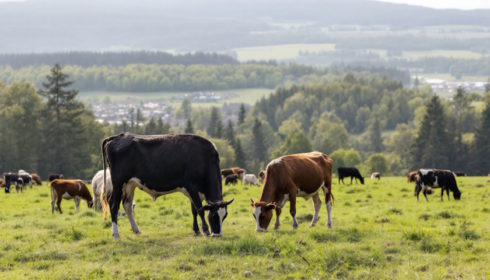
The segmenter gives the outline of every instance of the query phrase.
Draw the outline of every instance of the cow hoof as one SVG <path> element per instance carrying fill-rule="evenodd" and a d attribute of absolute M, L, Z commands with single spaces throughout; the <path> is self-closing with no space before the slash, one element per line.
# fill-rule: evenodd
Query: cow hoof
<path fill-rule="evenodd" d="M 112 235 L 114 239 L 119 240 L 120 239 L 120 235 L 118 234 L 114 234 Z"/>
<path fill-rule="evenodd" d="M 139 231 L 134 231 L 134 233 L 138 235 L 141 234 L 141 231 L 137 230 Z"/>
<path fill-rule="evenodd" d="M 194 235 L 197 236 L 201 236 L 201 232 L 199 231 L 194 231 Z"/>
<path fill-rule="evenodd" d="M 332 228 L 332 224 L 330 223 L 328 223 L 328 228 Z"/>
<path fill-rule="evenodd" d="M 208 231 L 204 231 L 204 234 L 207 236 L 211 235 L 210 234 L 210 232 Z"/>

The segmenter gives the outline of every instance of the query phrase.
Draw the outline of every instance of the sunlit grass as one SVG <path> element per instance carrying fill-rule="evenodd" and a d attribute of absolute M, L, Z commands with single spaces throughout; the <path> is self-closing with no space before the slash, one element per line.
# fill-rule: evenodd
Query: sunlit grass
<path fill-rule="evenodd" d="M 326 208 L 323 203 L 317 227 L 309 227 L 313 211 L 312 201 L 299 199 L 297 204 L 298 230 L 293 230 L 287 202 L 281 218 L 281 228 L 276 231 L 270 227 L 267 233 L 256 233 L 249 198 L 259 199 L 260 187 L 224 187 L 225 199 L 235 198 L 235 202 L 230 205 L 228 218 L 224 221 L 223 238 L 195 237 L 192 231 L 192 216 L 188 199 L 178 193 L 158 198 L 156 202 L 140 190 L 136 191 L 136 219 L 142 232 L 141 236 L 133 234 L 126 216 L 119 217 L 121 240 L 112 240 L 110 222 L 103 220 L 101 214 L 88 209 L 86 203 L 81 203 L 80 212 L 76 212 L 73 201 L 63 200 L 62 205 L 65 214 L 51 214 L 49 190 L 46 184 L 27 190 L 23 193 L 0 194 L 0 278 L 30 278 L 53 279 L 79 278 L 88 279 L 112 278 L 149 279 L 182 278 L 186 279 L 243 278 L 318 278 L 420 279 L 441 278 L 486 279 L 489 275 L 488 261 L 490 254 L 490 218 L 490 185 L 485 177 L 469 177 L 457 178 L 462 194 L 462 201 L 446 200 L 441 202 L 438 195 L 429 196 L 429 204 L 423 199 L 418 203 L 412 193 L 413 185 L 407 184 L 405 177 L 385 178 L 378 182 L 367 179 L 365 185 L 338 185 L 334 179 L 333 229 L 327 229 Z"/>

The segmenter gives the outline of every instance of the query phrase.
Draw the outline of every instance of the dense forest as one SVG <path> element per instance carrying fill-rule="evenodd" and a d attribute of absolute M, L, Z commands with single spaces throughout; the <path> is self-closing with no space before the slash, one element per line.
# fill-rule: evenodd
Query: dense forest
<path fill-rule="evenodd" d="M 224 118 L 221 108 L 194 108 L 190 100 L 185 99 L 175 113 L 176 124 L 172 125 L 153 119 L 145 119 L 136 112 L 134 121 L 117 125 L 102 124 L 97 122 L 92 113 L 77 100 L 74 79 L 56 64 L 49 72 L 38 89 L 26 82 L 16 82 L 0 85 L 0 171 L 9 171 L 23 169 L 39 172 L 43 176 L 53 172 L 61 172 L 70 177 L 89 178 L 101 166 L 100 143 L 105 136 L 126 131 L 143 134 L 180 133 L 196 133 L 210 138 L 220 151 L 221 167 L 239 165 L 254 173 L 265 167 L 268 161 L 281 155 L 314 150 L 318 150 L 331 155 L 335 162 L 335 166 L 350 165 L 359 167 L 365 176 L 375 170 L 384 174 L 401 175 L 414 168 L 427 167 L 446 168 L 474 174 L 486 174 L 490 169 L 488 159 L 490 147 L 490 92 L 485 96 L 469 93 L 460 87 L 451 100 L 437 98 L 428 87 L 413 89 L 404 88 L 400 81 L 389 79 L 375 72 L 335 70 L 323 75 L 304 76 L 295 84 L 278 88 L 269 97 L 260 99 L 253 107 L 241 105 L 235 114 L 236 118 Z"/>

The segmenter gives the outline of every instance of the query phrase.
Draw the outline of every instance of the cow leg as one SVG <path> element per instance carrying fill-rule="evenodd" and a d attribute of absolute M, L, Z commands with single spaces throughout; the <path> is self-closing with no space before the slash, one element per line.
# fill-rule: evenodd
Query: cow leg
<path fill-rule="evenodd" d="M 298 228 L 298 224 L 295 216 L 296 214 L 296 191 L 290 191 L 289 193 L 290 209 L 290 213 L 292 217 L 293 221 L 293 228 L 296 229 Z M 298 188 L 294 187 L 295 190 Z"/>
<path fill-rule="evenodd" d="M 319 197 L 319 196 L 318 192 L 317 194 L 313 195 L 312 200 L 313 200 L 314 208 L 314 215 L 312 219 L 311 224 L 312 227 L 315 226 L 315 225 L 318 220 L 318 215 L 321 208 L 321 201 Z"/>
<path fill-rule="evenodd" d="M 350 185 L 352 185 L 353 179 L 352 175 L 350 178 L 351 180 Z"/>
<path fill-rule="evenodd" d="M 199 227 L 197 221 L 197 217 L 198 211 L 194 205 L 195 204 L 191 203 L 191 208 L 193 216 L 193 228 L 195 235 L 200 235 L 201 233 L 199 229 Z"/>
<path fill-rule="evenodd" d="M 79 211 L 80 199 L 79 197 L 75 197 L 74 199 L 75 201 L 75 205 L 77 213 Z"/>
<path fill-rule="evenodd" d="M 445 189 L 441 187 L 441 201 L 443 201 L 444 190 Z"/>
<path fill-rule="evenodd" d="M 446 192 L 448 199 L 449 202 L 450 198 L 449 188 L 446 188 Z"/>
<path fill-rule="evenodd" d="M 137 234 L 141 233 L 138 226 L 135 221 L 133 209 L 133 203 L 135 187 L 137 187 L 130 183 L 129 183 L 127 184 L 126 184 L 123 190 L 123 207 L 130 223 L 132 231 Z"/>
<path fill-rule="evenodd" d="M 56 199 L 54 190 L 52 190 L 51 204 L 52 214 L 54 214 L 55 206 L 55 201 Z"/>
<path fill-rule="evenodd" d="M 119 239 L 120 235 L 118 230 L 118 226 L 117 222 L 119 209 L 121 201 L 122 195 L 122 184 L 118 184 L 115 182 L 113 182 L 113 190 L 112 194 L 109 198 L 109 203 L 111 215 L 112 227 L 112 235 L 115 239 Z"/>
<path fill-rule="evenodd" d="M 423 193 L 426 200 L 428 203 L 428 199 L 427 194 L 425 189 L 423 192 Z"/>
<path fill-rule="evenodd" d="M 202 207 L 202 202 L 198 194 L 194 192 L 190 192 L 192 193 L 189 193 L 191 200 L 196 209 L 201 209 Z M 201 219 L 202 224 L 201 226 L 204 234 L 206 235 L 210 235 L 208 226 L 205 220 L 205 215 L 204 211 L 198 211 L 198 213 Z"/>
<path fill-rule="evenodd" d="M 60 213 L 61 214 L 62 214 L 61 205 L 62 197 L 60 196 L 57 197 L 57 202 L 56 202 L 58 210 Z"/>
<path fill-rule="evenodd" d="M 276 207 L 275 209 L 276 215 L 276 219 L 274 227 L 275 230 L 279 229 L 280 225 L 280 216 L 282 209 L 281 211 L 281 207 Z"/>

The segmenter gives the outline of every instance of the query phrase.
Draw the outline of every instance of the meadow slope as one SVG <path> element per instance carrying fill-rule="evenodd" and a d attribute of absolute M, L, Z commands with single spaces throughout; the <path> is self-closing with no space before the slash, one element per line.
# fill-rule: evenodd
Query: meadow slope
<path fill-rule="evenodd" d="M 192 219 L 189 200 L 180 193 L 161 197 L 153 202 L 150 196 L 140 190 L 136 191 L 136 219 L 142 231 L 141 235 L 132 234 L 126 217 L 120 217 L 121 241 L 112 240 L 110 222 L 103 220 L 101 213 L 88 209 L 86 203 L 82 201 L 80 212 L 75 212 L 73 201 L 62 201 L 63 214 L 51 214 L 49 189 L 46 183 L 20 193 L 0 194 L 0 278 L 11 279 L 126 279 L 235 279 L 249 277 L 257 279 L 338 279 L 342 278 L 381 279 L 490 279 L 490 203 L 490 185 L 485 177 L 471 177 L 457 178 L 462 194 L 462 201 L 439 201 L 439 190 L 429 197 L 429 204 L 422 198 L 418 204 L 413 194 L 413 184 L 406 183 L 406 178 L 392 177 L 375 181 L 367 179 L 366 185 L 338 185 L 334 178 L 333 192 L 336 198 L 332 213 L 333 229 L 326 227 L 326 209 L 323 202 L 318 225 L 312 229 L 309 225 L 313 212 L 312 200 L 298 200 L 298 212 L 299 229 L 293 231 L 287 203 L 281 217 L 282 227 L 275 232 L 271 227 L 267 233 L 256 233 L 249 198 L 259 199 L 261 187 L 245 186 L 224 187 L 225 199 L 235 198 L 235 202 L 230 205 L 228 218 L 224 221 L 223 238 L 194 237 L 191 227 Z"/>

